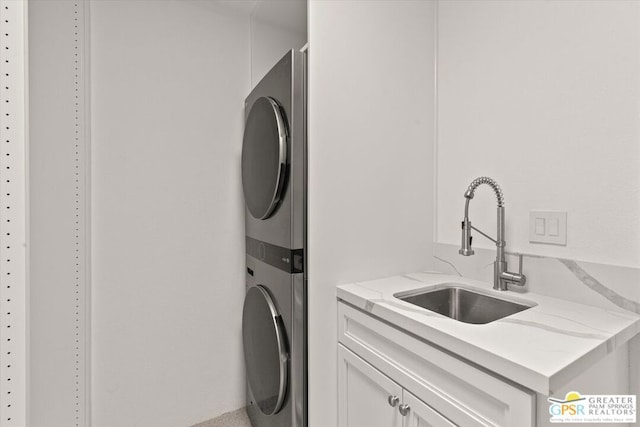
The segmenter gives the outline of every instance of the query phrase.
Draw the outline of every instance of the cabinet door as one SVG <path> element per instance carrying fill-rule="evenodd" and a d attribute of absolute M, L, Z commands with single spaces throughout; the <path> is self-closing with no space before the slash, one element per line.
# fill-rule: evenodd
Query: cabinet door
<path fill-rule="evenodd" d="M 338 352 L 339 360 L 339 391 L 338 395 L 339 417 L 339 427 L 402 427 L 402 417 L 399 413 L 398 408 L 402 398 L 402 388 L 397 384 L 374 368 L 362 359 L 339 344 Z M 393 407 L 389 402 L 390 397 L 398 397 Z"/>
<path fill-rule="evenodd" d="M 338 303 L 339 320 L 338 325 L 339 341 L 382 373 L 403 386 L 455 424 L 466 427 L 502 426 L 535 427 L 536 394 L 530 390 L 524 389 L 469 364 L 464 360 L 447 353 L 344 303 Z"/>
<path fill-rule="evenodd" d="M 455 427 L 456 425 L 430 407 L 412 394 L 406 390 L 403 390 L 402 409 L 405 414 L 404 418 L 403 427 Z"/>

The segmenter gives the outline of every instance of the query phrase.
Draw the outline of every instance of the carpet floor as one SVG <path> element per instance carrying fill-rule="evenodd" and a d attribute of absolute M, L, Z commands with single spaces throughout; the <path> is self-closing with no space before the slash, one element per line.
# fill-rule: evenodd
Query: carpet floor
<path fill-rule="evenodd" d="M 213 419 L 203 422 L 197 424 L 191 427 L 252 427 L 244 408 L 242 408 L 235 411 L 227 413 Z"/>

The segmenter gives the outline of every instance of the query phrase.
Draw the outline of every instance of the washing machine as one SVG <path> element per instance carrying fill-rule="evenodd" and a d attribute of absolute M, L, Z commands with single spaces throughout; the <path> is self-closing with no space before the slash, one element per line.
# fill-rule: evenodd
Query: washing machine
<path fill-rule="evenodd" d="M 306 197 L 305 62 L 304 54 L 291 50 L 277 63 L 256 86 L 245 102 L 245 125 L 242 154 L 242 183 L 245 202 L 246 250 L 246 293 L 243 311 L 243 341 L 247 388 L 247 412 L 254 427 L 306 427 L 307 362 L 305 249 L 306 239 Z"/>

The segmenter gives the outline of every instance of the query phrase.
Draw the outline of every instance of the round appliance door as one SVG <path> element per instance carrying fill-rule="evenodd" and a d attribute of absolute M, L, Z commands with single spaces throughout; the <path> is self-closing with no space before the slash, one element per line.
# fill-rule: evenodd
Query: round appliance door
<path fill-rule="evenodd" d="M 269 97 L 261 97 L 254 102 L 245 124 L 242 153 L 242 180 L 244 196 L 247 207 L 252 216 L 258 219 L 266 219 L 274 212 L 282 196 L 285 178 L 287 157 L 287 125 L 281 109 L 276 101 Z"/>
<path fill-rule="evenodd" d="M 282 407 L 287 389 L 288 373 L 288 356 L 285 333 L 281 318 L 269 293 L 263 286 L 257 285 L 249 289 L 245 299 L 243 311 L 243 339 L 245 363 L 247 379 L 257 405 L 264 414 L 269 415 L 276 414 Z"/>

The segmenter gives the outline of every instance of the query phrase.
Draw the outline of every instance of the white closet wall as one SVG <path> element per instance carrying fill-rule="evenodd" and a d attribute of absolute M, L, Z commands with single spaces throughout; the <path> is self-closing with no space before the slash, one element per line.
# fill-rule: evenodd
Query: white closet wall
<path fill-rule="evenodd" d="M 92 179 L 93 244 L 92 371 L 93 427 L 144 426 L 186 426 L 244 406 L 244 380 L 241 338 L 241 313 L 244 294 L 244 231 L 240 168 L 244 99 L 250 89 L 249 16 L 234 15 L 206 1 L 96 1 L 91 3 Z"/>
<path fill-rule="evenodd" d="M 85 2 L 69 0 L 31 0 L 29 4 L 29 56 L 30 62 L 29 85 L 29 200 L 30 204 L 29 225 L 30 284 L 29 313 L 30 352 L 29 361 L 29 425 L 34 427 L 87 426 L 89 421 L 89 348 L 88 333 L 90 315 L 89 284 L 89 200 L 88 179 L 89 154 L 87 96 L 87 66 L 85 21 L 87 10 Z"/>
<path fill-rule="evenodd" d="M 240 164 L 245 99 L 254 83 L 291 48 L 300 48 L 306 41 L 306 1 L 267 1 L 246 5 L 212 1 L 143 1 L 31 0 L 31 135 L 30 172 L 31 338 L 30 417 L 33 426 L 187 426 L 244 406 L 245 389 L 241 335 L 241 315 L 244 296 L 244 222 Z"/>
<path fill-rule="evenodd" d="M 0 0 L 0 198 L 0 424 L 4 427 L 22 427 L 28 422 L 26 389 L 28 337 L 27 270 L 27 229 L 26 218 L 28 205 L 26 196 L 27 174 L 26 162 L 27 146 L 27 104 L 28 83 L 25 78 L 27 70 L 27 10 L 25 2 L 14 0 Z"/>

